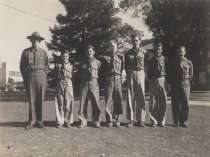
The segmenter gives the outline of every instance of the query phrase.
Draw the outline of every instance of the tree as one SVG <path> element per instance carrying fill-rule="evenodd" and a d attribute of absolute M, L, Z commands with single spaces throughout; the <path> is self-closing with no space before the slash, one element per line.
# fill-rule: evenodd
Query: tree
<path fill-rule="evenodd" d="M 201 68 L 206 66 L 205 62 L 207 62 L 207 49 L 209 49 L 208 44 L 210 37 L 210 1 L 203 0 L 197 1 L 183 0 L 185 1 L 171 0 L 124 0 L 121 2 L 121 6 L 123 9 L 132 8 L 136 8 L 138 9 L 134 9 L 136 14 L 142 11 L 145 16 L 145 21 L 148 26 L 153 33 L 154 37 L 160 40 L 164 44 L 165 54 L 172 60 L 175 55 L 174 49 L 179 45 L 183 45 L 187 47 L 187 52 L 188 57 L 192 60 L 195 66 L 195 72 L 198 72 Z M 201 54 L 205 61 L 202 67 L 201 65 L 201 61 L 197 59 L 201 56 Z M 138 5 L 144 6 L 139 9 L 136 6 L 140 6 Z M 198 77 L 198 74 L 194 75 Z"/>
<path fill-rule="evenodd" d="M 47 44 L 48 48 L 51 50 L 58 51 L 62 52 L 69 49 L 76 48 L 79 53 L 84 53 L 84 45 L 88 43 L 95 44 L 96 48 L 100 50 L 103 44 L 108 41 L 112 38 L 114 33 L 123 26 L 121 22 L 121 19 L 114 16 L 116 12 L 115 11 L 114 5 L 112 0 L 59 0 L 65 7 L 66 11 L 66 15 L 62 15 L 60 14 L 56 17 L 59 24 L 50 29 L 52 34 L 52 38 L 51 42 Z M 123 33 L 125 32 L 120 32 Z"/>
<path fill-rule="evenodd" d="M 47 45 L 49 49 L 58 52 L 63 52 L 67 50 L 69 51 L 76 48 L 76 53 L 72 54 L 73 61 L 80 60 L 84 55 L 84 51 L 85 45 L 89 43 L 94 45 L 97 53 L 105 53 L 107 50 L 107 43 L 110 39 L 114 39 L 119 38 L 119 48 L 123 44 L 127 42 L 127 37 L 133 32 L 137 32 L 132 27 L 127 24 L 122 24 L 121 19 L 115 16 L 116 12 L 116 8 L 114 6 L 114 0 L 59 0 L 64 6 L 66 11 L 66 15 L 62 15 L 60 14 L 56 17 L 59 24 L 55 25 L 53 28 L 49 28 L 52 35 L 52 40 Z M 54 62 L 59 62 L 59 56 L 54 56 Z"/>

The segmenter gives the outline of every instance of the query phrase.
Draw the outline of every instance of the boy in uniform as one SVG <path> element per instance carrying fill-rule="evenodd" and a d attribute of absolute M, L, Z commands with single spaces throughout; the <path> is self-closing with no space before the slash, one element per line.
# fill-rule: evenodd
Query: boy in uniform
<path fill-rule="evenodd" d="M 69 125 L 73 123 L 73 107 L 74 101 L 73 88 L 71 79 L 72 79 L 73 66 L 69 61 L 69 53 L 70 52 L 66 51 L 61 55 L 62 62 L 57 64 L 56 71 L 56 75 L 57 79 L 56 84 L 56 95 L 55 99 L 56 115 L 57 128 L 59 128 L 63 125 L 65 127 L 70 128 L 71 126 Z"/>
<path fill-rule="evenodd" d="M 144 97 L 145 91 L 145 64 L 144 66 L 146 52 L 141 46 L 141 40 L 139 34 L 134 34 L 136 35 L 132 36 L 133 48 L 126 52 L 125 57 L 125 67 L 127 78 L 126 76 L 127 88 L 127 118 L 129 122 L 126 127 L 132 127 L 135 119 L 136 120 L 139 127 L 144 127 L 145 125 L 143 124 L 145 120 L 145 95 Z"/>
<path fill-rule="evenodd" d="M 99 56 L 99 58 L 103 60 L 105 64 L 106 70 L 106 77 L 107 75 L 106 86 L 105 103 L 106 117 L 107 127 L 112 127 L 112 126 L 120 128 L 119 116 L 123 113 L 123 109 L 122 102 L 123 101 L 122 94 L 122 81 L 121 77 L 123 71 L 124 66 L 123 65 L 123 56 L 122 56 L 119 54 L 118 53 L 117 43 L 115 40 L 111 40 L 110 43 L 111 49 L 108 55 L 104 56 Z M 113 101 L 113 106 L 112 104 Z"/>
<path fill-rule="evenodd" d="M 161 127 L 163 127 L 165 124 L 165 119 L 167 104 L 167 95 L 165 89 L 165 63 L 166 59 L 165 58 L 162 54 L 162 43 L 158 42 L 157 41 L 154 45 L 154 56 L 149 60 L 148 65 L 148 70 L 147 72 L 150 85 L 150 96 L 149 107 L 151 122 L 153 127 L 155 127 L 157 125 Z"/>
<path fill-rule="evenodd" d="M 181 127 L 188 127 L 189 104 L 190 86 L 190 81 L 192 80 L 193 76 L 193 66 L 192 62 L 185 57 L 186 53 L 186 49 L 184 46 L 180 46 L 177 50 L 177 58 L 173 61 L 172 66 L 172 75 L 171 80 L 172 100 L 172 112 L 173 116 L 174 124 L 176 127 L 180 124 Z"/>
<path fill-rule="evenodd" d="M 95 48 L 92 45 L 88 45 L 86 49 L 86 57 L 80 64 L 80 76 L 81 80 L 80 89 L 80 102 L 79 117 L 80 125 L 77 127 L 81 128 L 85 128 L 83 127 L 87 126 L 87 110 L 88 100 L 90 96 L 92 107 L 92 119 L 94 127 L 99 128 L 101 128 L 100 123 L 100 117 L 99 98 L 99 94 L 98 75 L 98 71 L 101 65 L 100 61 L 95 58 L 94 56 L 95 52 Z"/>

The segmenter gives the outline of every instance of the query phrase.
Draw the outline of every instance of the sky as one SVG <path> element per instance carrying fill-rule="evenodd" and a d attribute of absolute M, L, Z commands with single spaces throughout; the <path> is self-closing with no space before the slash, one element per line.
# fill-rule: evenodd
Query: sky
<path fill-rule="evenodd" d="M 45 38 L 45 41 L 41 43 L 40 47 L 41 47 L 47 50 L 45 43 L 50 41 L 51 35 L 48 27 L 52 27 L 56 24 L 56 15 L 61 14 L 65 15 L 66 13 L 64 8 L 62 4 L 57 0 L 0 0 L 0 22 L 1 26 L 0 27 L 0 60 L 8 63 L 17 64 L 19 63 L 20 59 L 23 49 L 31 46 L 30 41 L 25 37 L 30 36 L 32 32 L 37 31 L 41 34 L 41 36 Z M 145 36 L 144 37 L 145 39 L 153 37 L 152 36 L 151 32 L 149 32 L 142 19 L 131 19 L 130 15 L 120 13 L 119 15 L 122 19 L 122 21 L 131 24 L 135 28 L 144 31 Z M 14 9 L 9 7 L 13 7 L 20 10 L 19 11 Z M 49 55 L 51 53 L 48 51 Z M 115 0 L 118 1 L 120 0 Z"/>

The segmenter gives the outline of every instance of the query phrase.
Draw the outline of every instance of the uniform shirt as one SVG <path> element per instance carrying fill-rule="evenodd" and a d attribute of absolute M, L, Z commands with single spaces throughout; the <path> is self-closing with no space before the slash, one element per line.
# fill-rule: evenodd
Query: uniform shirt
<path fill-rule="evenodd" d="M 165 76 L 165 57 L 163 56 L 159 57 L 153 57 L 149 60 L 148 65 L 148 69 L 147 74 L 148 72 L 148 78 L 150 79 L 152 77 L 158 77 Z"/>
<path fill-rule="evenodd" d="M 56 75 L 57 79 L 66 80 L 68 80 L 72 78 L 73 65 L 70 64 L 70 62 L 65 62 L 67 63 L 59 63 L 57 68 L 56 71 Z"/>
<path fill-rule="evenodd" d="M 173 62 L 172 65 L 173 69 L 172 70 L 172 78 L 176 83 L 177 79 L 179 81 L 187 80 L 191 80 L 193 76 L 193 65 L 191 61 L 186 58 L 185 58 L 181 60 L 178 60 L 178 59 Z"/>
<path fill-rule="evenodd" d="M 83 60 L 80 64 L 80 72 L 81 80 L 82 82 L 86 82 L 92 80 L 93 78 L 97 79 L 98 77 L 98 71 L 101 65 L 100 61 L 98 60 L 94 57 L 90 59 L 87 59 Z"/>
<path fill-rule="evenodd" d="M 41 71 L 45 71 L 46 75 L 48 72 L 48 56 L 46 52 L 46 51 L 38 47 L 36 48 L 31 47 L 24 50 L 23 50 L 20 63 L 20 70 L 23 77 L 24 79 L 26 75 L 27 74 L 32 72 Z"/>
<path fill-rule="evenodd" d="M 127 53 L 126 51 L 125 58 L 125 69 L 126 71 L 130 70 L 135 71 L 144 70 L 145 68 L 144 64 L 144 60 L 146 52 L 145 50 L 140 47 L 139 49 L 131 48 L 133 49 L 130 49 Z"/>
<path fill-rule="evenodd" d="M 106 72 L 108 77 L 110 76 L 117 75 L 121 75 L 121 73 L 123 69 L 123 57 L 120 55 L 117 54 L 113 56 L 99 56 L 99 58 L 104 60 L 105 62 L 106 68 Z"/>

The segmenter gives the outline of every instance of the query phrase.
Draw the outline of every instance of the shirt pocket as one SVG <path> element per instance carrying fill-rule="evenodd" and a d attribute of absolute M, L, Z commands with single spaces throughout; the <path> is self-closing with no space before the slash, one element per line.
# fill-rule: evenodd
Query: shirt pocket
<path fill-rule="evenodd" d="M 122 61 L 120 59 L 116 59 L 114 62 L 114 68 L 119 72 L 121 72 L 121 67 Z"/>
<path fill-rule="evenodd" d="M 144 66 L 144 57 L 140 56 L 137 56 L 136 58 L 138 66 Z"/>
<path fill-rule="evenodd" d="M 29 55 L 28 58 L 29 66 L 30 68 L 34 67 L 34 56 L 33 55 Z"/>
<path fill-rule="evenodd" d="M 45 60 L 43 56 L 39 56 L 41 57 L 38 57 L 38 61 L 37 65 L 39 68 L 43 68 L 44 70 Z"/>
<path fill-rule="evenodd" d="M 133 62 L 133 61 L 135 57 L 134 55 L 130 55 L 128 56 L 129 62 Z"/>
<path fill-rule="evenodd" d="M 189 77 L 189 66 L 186 64 L 185 63 L 182 67 L 184 78 L 184 79 L 188 79 Z"/>
<path fill-rule="evenodd" d="M 98 76 L 98 69 L 96 67 L 92 67 L 91 69 L 91 73 L 93 77 L 97 78 Z"/>

